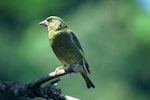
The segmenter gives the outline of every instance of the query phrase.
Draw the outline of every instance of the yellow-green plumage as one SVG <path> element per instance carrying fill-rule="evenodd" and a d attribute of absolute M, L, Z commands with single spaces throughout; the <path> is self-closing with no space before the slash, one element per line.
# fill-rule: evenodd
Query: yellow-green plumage
<path fill-rule="evenodd" d="M 74 34 L 67 26 L 64 21 L 60 18 L 55 16 L 51 16 L 39 24 L 46 26 L 48 29 L 48 35 L 49 41 L 54 52 L 57 57 L 65 66 L 69 66 L 72 65 L 76 66 L 79 72 L 80 72 L 84 79 L 88 88 L 93 87 L 93 88 L 95 87 L 87 75 L 87 73 L 90 73 L 89 68 L 89 66 L 86 60 L 84 53 L 78 40 Z"/>

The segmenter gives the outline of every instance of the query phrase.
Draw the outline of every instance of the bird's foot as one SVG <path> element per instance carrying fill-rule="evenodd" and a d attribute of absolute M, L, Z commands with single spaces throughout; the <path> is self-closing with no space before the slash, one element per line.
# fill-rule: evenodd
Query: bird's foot
<path fill-rule="evenodd" d="M 64 66 L 59 66 L 61 67 L 57 67 L 55 70 L 55 76 L 59 76 L 59 75 L 64 72 L 61 71 L 65 71 L 61 69 L 64 69 Z"/>

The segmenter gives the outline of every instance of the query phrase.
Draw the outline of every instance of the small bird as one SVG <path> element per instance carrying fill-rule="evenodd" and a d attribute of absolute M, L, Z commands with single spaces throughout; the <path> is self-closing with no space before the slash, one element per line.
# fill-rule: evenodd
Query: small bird
<path fill-rule="evenodd" d="M 77 38 L 74 34 L 71 29 L 69 29 L 66 23 L 60 17 L 54 16 L 50 16 L 43 21 L 39 23 L 39 24 L 47 27 L 48 31 L 48 35 L 49 41 L 54 52 L 58 59 L 63 63 L 64 67 L 68 66 L 68 67 L 73 65 L 74 66 L 75 66 L 82 76 L 85 81 L 88 88 L 95 88 L 94 84 L 92 83 L 87 74 L 90 73 L 89 66 L 86 59 L 82 48 Z"/>

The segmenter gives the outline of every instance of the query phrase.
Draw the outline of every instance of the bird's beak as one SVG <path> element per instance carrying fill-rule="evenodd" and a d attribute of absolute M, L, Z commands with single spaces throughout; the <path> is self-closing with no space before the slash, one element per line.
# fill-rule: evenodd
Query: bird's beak
<path fill-rule="evenodd" d="M 39 24 L 44 26 L 48 26 L 48 22 L 49 21 L 45 20 L 39 23 Z"/>

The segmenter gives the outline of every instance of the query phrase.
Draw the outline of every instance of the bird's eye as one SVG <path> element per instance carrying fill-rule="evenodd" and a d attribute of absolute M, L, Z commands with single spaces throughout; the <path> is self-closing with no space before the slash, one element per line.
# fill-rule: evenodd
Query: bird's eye
<path fill-rule="evenodd" d="M 47 19 L 48 23 L 49 22 L 53 19 Z"/>

